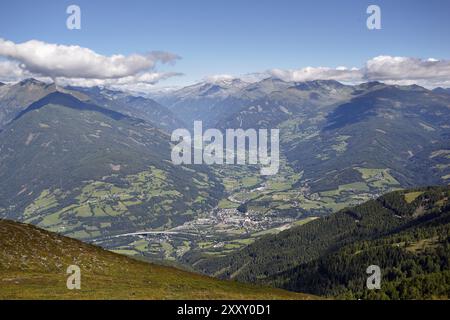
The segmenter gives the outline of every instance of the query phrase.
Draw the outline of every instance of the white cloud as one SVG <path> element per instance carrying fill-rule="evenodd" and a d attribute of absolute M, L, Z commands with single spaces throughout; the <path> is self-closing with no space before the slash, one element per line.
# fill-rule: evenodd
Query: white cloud
<path fill-rule="evenodd" d="M 0 80 L 7 82 L 11 81 L 15 81 L 31 76 L 31 74 L 25 70 L 21 68 L 17 62 L 15 62 L 7 60 L 0 60 Z"/>
<path fill-rule="evenodd" d="M 271 76 L 271 74 L 267 72 L 256 72 L 254 73 L 249 73 L 242 75 L 237 76 L 226 74 L 211 75 L 203 78 L 202 81 L 213 83 L 221 82 L 225 81 L 240 80 L 245 83 L 253 83 L 258 82 L 262 80 Z"/>
<path fill-rule="evenodd" d="M 348 82 L 352 82 L 361 81 L 362 79 L 361 70 L 354 68 L 350 69 L 341 66 L 337 68 L 319 67 L 308 67 L 296 70 L 289 70 L 275 69 L 269 70 L 269 74 L 276 77 L 286 81 L 297 81 L 326 80 L 333 79 L 339 81 Z"/>
<path fill-rule="evenodd" d="M 424 59 L 405 57 L 379 56 L 367 61 L 365 69 L 365 78 L 372 80 L 389 81 L 393 82 L 397 81 L 402 82 L 409 81 L 415 83 L 428 83 L 429 86 L 433 86 L 440 83 L 444 83 L 450 81 L 450 60 Z"/>
<path fill-rule="evenodd" d="M 216 75 L 212 75 L 208 76 L 204 79 L 204 81 L 214 83 L 223 81 L 227 81 L 231 80 L 236 79 L 236 77 L 228 74 L 220 74 Z"/>
<path fill-rule="evenodd" d="M 116 82 L 120 83 L 139 82 L 152 84 L 162 79 L 179 74 L 175 73 L 159 73 L 154 70 L 157 63 L 172 63 L 180 57 L 169 52 L 155 51 L 144 55 L 134 54 L 126 56 L 120 54 L 108 56 L 101 55 L 88 48 L 72 45 L 66 45 L 52 44 L 36 40 L 32 40 L 18 44 L 0 38 L 0 55 L 8 60 L 0 63 L 0 77 L 10 79 L 33 75 L 34 76 L 49 77 L 53 79 L 63 79 L 67 81 L 73 79 L 74 82 L 90 81 L 95 82 Z"/>
<path fill-rule="evenodd" d="M 87 87 L 94 86 L 110 86 L 114 85 L 118 86 L 123 85 L 130 85 L 142 83 L 153 85 L 162 80 L 175 76 L 181 75 L 180 73 L 168 72 L 163 73 L 153 72 L 146 72 L 134 76 L 130 76 L 114 79 L 96 79 L 74 78 L 67 78 L 63 77 L 58 79 L 58 84 L 63 85 L 71 85 Z"/>
<path fill-rule="evenodd" d="M 322 67 L 308 67 L 295 70 L 272 69 L 266 73 L 286 81 L 332 80 L 354 83 L 369 81 L 381 81 L 392 84 L 398 84 L 402 85 L 409 84 L 416 84 L 428 87 L 434 87 L 441 86 L 448 87 L 450 84 L 450 60 L 438 60 L 433 58 L 425 59 L 406 57 L 378 56 L 367 61 L 364 67 L 360 68 L 349 68 L 341 66 L 336 68 Z"/>

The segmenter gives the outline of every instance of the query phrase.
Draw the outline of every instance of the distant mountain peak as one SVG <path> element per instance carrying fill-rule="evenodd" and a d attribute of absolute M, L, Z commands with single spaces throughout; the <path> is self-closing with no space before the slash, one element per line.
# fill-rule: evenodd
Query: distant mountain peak
<path fill-rule="evenodd" d="M 114 100 L 121 97 L 128 96 L 129 94 L 125 92 L 111 89 L 106 87 L 101 86 L 85 87 L 70 86 L 66 86 L 64 89 L 66 90 L 80 92 L 89 96 L 90 95 L 101 96 L 109 100 Z"/>
<path fill-rule="evenodd" d="M 341 87 L 345 85 L 336 80 L 332 79 L 320 79 L 316 80 L 313 80 L 309 82 L 320 84 L 322 85 L 335 86 Z"/>
<path fill-rule="evenodd" d="M 248 85 L 248 83 L 242 80 L 237 78 L 232 78 L 234 79 L 229 79 L 211 80 L 198 83 L 199 84 L 196 85 L 202 89 L 210 90 L 208 89 L 215 88 L 221 90 L 239 89 L 244 87 L 244 86 Z"/>
<path fill-rule="evenodd" d="M 42 86 L 47 85 L 46 83 L 38 80 L 34 78 L 28 78 L 19 82 L 19 85 L 23 86 L 28 85 L 38 85 Z"/>
<path fill-rule="evenodd" d="M 427 91 L 429 90 L 425 88 L 416 84 L 411 84 L 413 85 L 404 86 L 405 89 L 408 89 L 416 91 Z"/>
<path fill-rule="evenodd" d="M 439 94 L 443 94 L 450 95 L 450 88 L 436 87 L 438 88 L 433 89 L 432 91 L 435 93 Z"/>
<path fill-rule="evenodd" d="M 219 79 L 208 79 L 203 82 L 200 82 L 200 84 L 209 85 L 217 85 L 225 87 L 236 86 L 238 86 L 244 84 L 248 84 L 248 83 L 239 78 L 223 78 Z"/>
<path fill-rule="evenodd" d="M 260 83 L 269 82 L 276 82 L 283 83 L 288 82 L 280 78 L 275 76 L 270 76 L 272 77 L 265 78 L 260 81 Z"/>
<path fill-rule="evenodd" d="M 209 80 L 203 81 L 174 91 L 170 93 L 179 98 L 205 97 L 226 97 L 233 93 L 238 91 L 247 86 L 248 83 L 239 79 L 221 79 L 219 80 Z"/>
<path fill-rule="evenodd" d="M 345 85 L 335 80 L 311 80 L 309 81 L 295 82 L 294 84 L 294 88 L 300 90 L 309 90 L 328 89 L 336 89 L 345 87 Z"/>

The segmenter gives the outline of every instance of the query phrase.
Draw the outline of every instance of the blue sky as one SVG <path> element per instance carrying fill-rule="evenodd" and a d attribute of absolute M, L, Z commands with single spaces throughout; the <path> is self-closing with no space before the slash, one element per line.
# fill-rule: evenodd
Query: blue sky
<path fill-rule="evenodd" d="M 402 56 L 424 58 L 449 59 L 450 47 L 450 1 L 441 0 L 415 1 L 411 0 L 369 1 L 362 0 L 324 1 L 251 0 L 131 1 L 54 1 L 15 1 L 0 1 L 0 37 L 18 43 L 34 39 L 46 42 L 70 45 L 74 44 L 89 48 L 103 55 L 143 53 L 153 50 L 162 50 L 176 53 L 183 58 L 173 66 L 162 66 L 162 70 L 181 72 L 186 75 L 164 81 L 164 85 L 191 83 L 211 74 L 228 74 L 237 75 L 254 72 L 260 72 L 271 68 L 294 69 L 308 66 L 347 67 L 360 67 L 370 58 L 381 55 Z M 380 5 L 382 13 L 382 30 L 369 31 L 366 27 L 366 9 L 369 4 Z M 82 30 L 68 30 L 65 25 L 67 15 L 65 11 L 69 4 L 80 5 L 82 13 Z"/>

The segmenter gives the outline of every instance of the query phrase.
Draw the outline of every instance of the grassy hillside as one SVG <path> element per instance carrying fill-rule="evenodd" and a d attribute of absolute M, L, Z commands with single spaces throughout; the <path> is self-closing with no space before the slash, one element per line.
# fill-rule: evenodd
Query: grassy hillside
<path fill-rule="evenodd" d="M 222 281 L 168 267 L 145 263 L 92 246 L 73 239 L 57 235 L 32 226 L 6 220 L 0 220 L 0 299 L 309 299 L 314 297 L 265 287 L 259 287 L 227 281 Z M 81 268 L 81 290 L 67 290 L 66 285 L 67 278 L 66 271 L 67 267 L 74 264 Z"/>
<path fill-rule="evenodd" d="M 404 299 L 427 298 L 445 298 L 450 296 L 450 186 L 418 189 L 406 191 L 397 191 L 355 207 L 342 210 L 332 215 L 283 232 L 279 234 L 265 237 L 234 254 L 217 258 L 191 255 L 190 262 L 201 271 L 221 277 L 275 285 L 279 287 L 324 295 L 357 298 L 381 298 Z M 367 277 L 366 268 L 374 264 L 380 266 L 383 274 L 382 291 L 369 292 L 365 287 Z"/>

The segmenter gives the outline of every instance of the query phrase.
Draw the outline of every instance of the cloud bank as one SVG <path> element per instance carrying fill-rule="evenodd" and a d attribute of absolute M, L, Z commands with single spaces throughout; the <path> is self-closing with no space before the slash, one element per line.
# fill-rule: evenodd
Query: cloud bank
<path fill-rule="evenodd" d="M 309 67 L 293 70 L 272 69 L 266 72 L 268 75 L 276 77 L 286 81 L 334 80 L 351 83 L 356 83 L 370 81 L 381 81 L 393 84 L 413 84 L 413 83 L 427 87 L 433 87 L 442 86 L 446 87 L 450 86 L 450 60 L 424 59 L 408 57 L 378 56 L 367 61 L 364 67 L 360 68 L 354 68 L 340 67 L 336 68 L 322 67 Z"/>
<path fill-rule="evenodd" d="M 204 81 L 205 80 L 207 82 L 216 83 L 214 82 L 229 81 L 237 78 L 232 75 L 226 74 L 218 74 L 216 75 L 212 75 L 205 77 Z"/>
<path fill-rule="evenodd" d="M 172 53 L 160 51 L 155 51 L 145 54 L 134 54 L 126 56 L 118 54 L 109 56 L 99 54 L 88 48 L 72 45 L 62 45 L 33 40 L 18 44 L 0 38 L 0 56 L 7 60 L 0 61 L 0 77 L 5 80 L 12 80 L 28 76 L 47 77 L 58 81 L 89 85 L 90 83 L 103 84 L 119 84 L 140 83 L 153 84 L 159 81 L 180 74 L 178 73 L 162 73 L 156 72 L 156 64 L 161 63 L 173 63 L 181 57 Z"/>
<path fill-rule="evenodd" d="M 9 81 L 15 81 L 31 76 L 31 74 L 25 70 L 24 70 L 16 63 L 12 61 L 5 60 L 1 61 L 0 59 L 0 80 L 8 82 Z"/>
<path fill-rule="evenodd" d="M 361 81 L 362 79 L 360 70 L 356 68 L 349 69 L 345 67 L 339 67 L 334 69 L 326 67 L 307 67 L 302 69 L 294 70 L 271 69 L 269 72 L 270 75 L 281 79 L 287 81 L 299 81 L 324 80 L 328 80 L 332 79 L 337 81 L 352 82 Z"/>
<path fill-rule="evenodd" d="M 403 84 L 415 83 L 429 87 L 444 86 L 450 86 L 450 60 L 424 59 L 404 57 L 378 56 L 368 61 L 364 70 L 365 79 L 373 79 L 386 82 Z"/>

